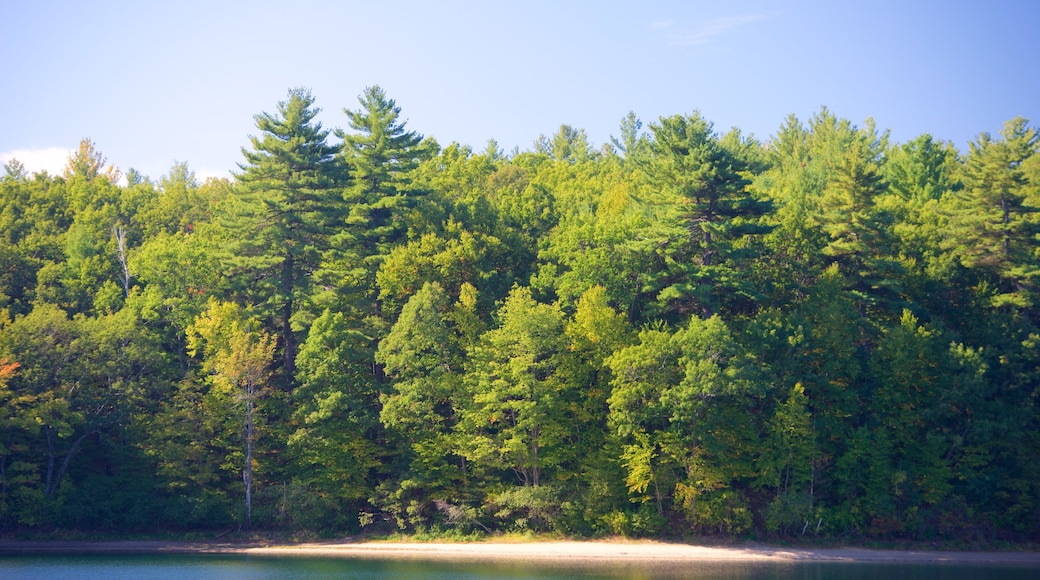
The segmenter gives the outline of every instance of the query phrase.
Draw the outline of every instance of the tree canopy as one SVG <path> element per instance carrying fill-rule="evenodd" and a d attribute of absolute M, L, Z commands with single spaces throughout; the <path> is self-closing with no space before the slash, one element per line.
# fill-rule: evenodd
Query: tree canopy
<path fill-rule="evenodd" d="M 1011 119 L 996 136 L 983 132 L 963 152 L 928 133 L 899 144 L 867 118 L 860 126 L 824 108 L 805 122 L 792 115 L 764 142 L 734 129 L 721 133 L 698 111 L 644 122 L 630 111 L 610 144 L 595 146 L 583 129 L 564 124 L 541 135 L 527 151 L 439 143 L 407 127 L 402 107 L 377 85 L 344 110 L 346 128 L 323 128 L 310 90 L 293 88 L 271 113 L 259 113 L 236 175 L 201 183 L 184 160 L 156 179 L 111 167 L 93 142 L 84 138 L 63 175 L 30 174 L 14 159 L 0 178 L 0 534 L 85 530 L 137 533 L 238 527 L 326 535 L 361 532 L 488 533 L 528 531 L 597 535 L 866 540 L 1036 541 L 1040 536 L 1040 336 L 1036 315 L 1040 275 L 1040 135 L 1027 119 Z"/>

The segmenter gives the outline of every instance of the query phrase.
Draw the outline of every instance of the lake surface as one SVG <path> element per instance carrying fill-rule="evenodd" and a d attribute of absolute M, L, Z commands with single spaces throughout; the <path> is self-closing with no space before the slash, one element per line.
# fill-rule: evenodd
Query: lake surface
<path fill-rule="evenodd" d="M 46 555 L 0 556 L 0 577 L 4 580 L 43 579 L 153 580 L 182 579 L 198 580 L 275 579 L 281 580 L 328 579 L 537 579 L 570 578 L 695 578 L 803 580 L 856 579 L 912 580 L 939 579 L 963 580 L 996 578 L 1014 580 L 1040 578 L 1040 569 L 1022 566 L 842 563 L 825 562 L 773 563 L 707 563 L 681 567 L 627 563 L 587 567 L 520 563 L 492 563 L 488 564 L 305 557 L 282 557 L 227 555 L 107 555 Z"/>

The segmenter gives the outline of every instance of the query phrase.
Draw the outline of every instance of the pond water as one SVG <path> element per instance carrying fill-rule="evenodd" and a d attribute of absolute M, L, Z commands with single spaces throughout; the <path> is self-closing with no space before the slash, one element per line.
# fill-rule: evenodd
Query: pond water
<path fill-rule="evenodd" d="M 329 579 L 541 579 L 564 578 L 696 578 L 795 580 L 860 579 L 908 580 L 943 579 L 959 580 L 996 578 L 1012 580 L 1040 578 L 1040 568 L 1022 566 L 806 562 L 790 563 L 707 563 L 683 566 L 629 563 L 588 567 L 526 563 L 465 563 L 302 557 L 276 557 L 229 555 L 139 555 L 46 555 L 0 556 L 0 578 L 7 580 L 38 579 L 159 580 L 186 579 L 195 580 L 276 579 L 280 580 Z"/>

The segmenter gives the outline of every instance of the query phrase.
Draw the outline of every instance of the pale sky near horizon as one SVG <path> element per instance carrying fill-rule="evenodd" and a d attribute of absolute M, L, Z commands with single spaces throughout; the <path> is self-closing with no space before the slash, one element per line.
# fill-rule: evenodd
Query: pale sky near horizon
<path fill-rule="evenodd" d="M 493 137 L 505 151 L 530 149 L 540 134 L 552 135 L 562 123 L 586 130 L 593 147 L 608 142 L 630 109 L 647 125 L 662 116 L 700 111 L 721 132 L 733 126 L 767 141 L 791 113 L 806 121 L 824 107 L 860 126 L 869 116 L 898 143 L 926 132 L 963 150 L 983 131 L 998 134 L 1004 122 L 1020 115 L 1040 124 L 1040 45 L 1037 41 L 1040 0 L 934 1 L 608 1 L 291 1 L 116 1 L 0 0 L 0 62 L 5 78 L 0 95 L 0 163 L 16 157 L 32 171 L 58 172 L 81 138 L 91 138 L 110 163 L 158 179 L 177 161 L 186 161 L 199 177 L 230 175 L 255 129 L 253 115 L 274 111 L 292 86 L 311 88 L 325 128 L 348 127 L 343 108 L 358 109 L 357 97 L 367 85 L 379 84 L 401 108 L 409 128 L 446 144 L 457 141 L 479 150 Z"/>

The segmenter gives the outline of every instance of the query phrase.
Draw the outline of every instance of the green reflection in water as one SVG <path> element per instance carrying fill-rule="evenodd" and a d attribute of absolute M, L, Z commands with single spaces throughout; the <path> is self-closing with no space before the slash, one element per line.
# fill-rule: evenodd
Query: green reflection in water
<path fill-rule="evenodd" d="M 613 578 L 649 579 L 655 578 L 816 580 L 845 579 L 923 580 L 927 579 L 960 580 L 988 579 L 1031 580 L 1040 576 L 1040 568 L 985 565 L 796 562 L 772 562 L 768 563 L 726 562 L 678 565 L 659 563 L 621 563 L 586 565 L 512 562 L 474 563 L 329 558 L 208 555 L 139 555 L 69 555 L 0 556 L 0 578 L 7 580 L 39 579 L 156 580 L 276 579 L 281 580 L 340 579 L 376 580 L 389 579 L 512 579 Z"/>

